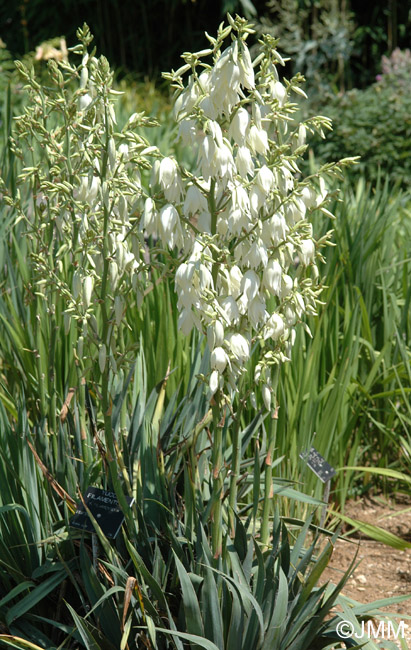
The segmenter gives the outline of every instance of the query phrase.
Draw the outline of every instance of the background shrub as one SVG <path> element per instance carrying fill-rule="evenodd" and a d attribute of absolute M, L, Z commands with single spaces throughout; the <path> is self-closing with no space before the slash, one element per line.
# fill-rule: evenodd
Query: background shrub
<path fill-rule="evenodd" d="M 364 90 L 352 90 L 343 95 L 334 96 L 322 110 L 333 120 L 333 131 L 324 142 L 317 139 L 314 149 L 315 154 L 325 161 L 330 161 L 339 156 L 360 156 L 359 166 L 350 174 L 364 174 L 367 180 L 375 182 L 380 172 L 385 178 L 388 174 L 392 180 L 409 186 L 411 175 L 411 58 L 405 54 L 402 58 L 396 53 L 392 58 L 390 68 L 386 62 L 387 74 L 380 75 L 378 81 Z M 401 59 L 401 65 L 395 64 L 396 59 Z"/>

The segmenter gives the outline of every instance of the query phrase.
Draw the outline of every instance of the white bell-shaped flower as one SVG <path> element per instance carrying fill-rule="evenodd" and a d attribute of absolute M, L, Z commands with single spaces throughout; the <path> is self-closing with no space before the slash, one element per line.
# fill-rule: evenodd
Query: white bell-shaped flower
<path fill-rule="evenodd" d="M 216 320 L 216 321 L 208 326 L 207 331 L 207 342 L 210 350 L 212 350 L 216 347 L 220 347 L 223 343 L 224 339 L 224 327 L 220 320 Z"/>
<path fill-rule="evenodd" d="M 291 293 L 293 289 L 293 282 L 292 278 L 287 274 L 282 275 L 280 299 L 284 299 L 287 298 Z"/>
<path fill-rule="evenodd" d="M 295 325 L 297 318 L 296 313 L 292 306 L 288 304 L 285 308 L 284 313 L 286 323 L 288 327 Z"/>
<path fill-rule="evenodd" d="M 254 164 L 252 158 L 251 153 L 247 146 L 239 146 L 236 155 L 235 162 L 238 172 L 243 179 L 245 179 L 249 176 L 252 176 L 254 173 Z"/>
<path fill-rule="evenodd" d="M 176 245 L 180 243 L 181 235 L 181 230 L 179 222 L 179 216 L 177 211 L 173 205 L 168 204 L 160 211 L 159 224 L 159 233 L 163 243 L 171 249 Z"/>
<path fill-rule="evenodd" d="M 256 176 L 255 181 L 258 186 L 267 196 L 274 187 L 275 179 L 273 173 L 266 165 L 263 165 L 258 172 Z"/>
<path fill-rule="evenodd" d="M 315 254 L 315 248 L 314 243 L 312 239 L 306 239 L 301 241 L 299 248 L 299 257 L 302 264 L 306 266 L 313 262 Z"/>
<path fill-rule="evenodd" d="M 184 214 L 187 218 L 197 213 L 207 209 L 207 201 L 204 195 L 196 185 L 190 185 L 186 193 L 183 210 Z"/>
<path fill-rule="evenodd" d="M 268 149 L 268 137 L 266 132 L 262 129 L 258 129 L 256 125 L 252 125 L 249 130 L 246 140 L 248 145 L 255 154 L 260 154 L 264 155 Z"/>
<path fill-rule="evenodd" d="M 279 101 L 280 106 L 283 106 L 285 102 L 287 97 L 287 93 L 286 89 L 280 81 L 274 81 L 271 85 L 271 94 L 273 99 L 277 99 L 278 103 Z"/>
<path fill-rule="evenodd" d="M 254 71 L 249 50 L 247 46 L 244 43 L 241 49 L 239 58 L 240 80 L 243 86 L 250 90 L 254 89 L 255 86 Z"/>
<path fill-rule="evenodd" d="M 250 114 L 245 108 L 241 107 L 235 112 L 234 117 L 233 117 L 228 131 L 229 137 L 233 138 L 237 145 L 243 146 L 245 141 L 247 131 L 249 127 L 250 121 Z"/>
<path fill-rule="evenodd" d="M 234 325 L 239 322 L 240 315 L 238 307 L 236 302 L 233 296 L 228 296 L 221 301 L 221 306 L 226 319 L 229 325 Z"/>
<path fill-rule="evenodd" d="M 277 246 L 285 240 L 289 229 L 283 214 L 279 212 L 276 212 L 271 219 L 265 222 L 270 228 L 271 239 L 274 245 Z"/>
<path fill-rule="evenodd" d="M 222 347 L 215 347 L 211 353 L 210 360 L 210 365 L 213 370 L 217 370 L 220 374 L 223 373 L 229 361 L 229 359 L 226 353 Z"/>
<path fill-rule="evenodd" d="M 238 333 L 230 333 L 227 337 L 227 342 L 230 349 L 233 355 L 239 363 L 243 364 L 249 359 L 250 353 L 249 343 L 244 336 Z"/>
<path fill-rule="evenodd" d="M 180 122 L 178 133 L 178 138 L 187 146 L 192 146 L 196 142 L 197 136 L 197 129 L 196 122 L 192 119 L 185 119 Z"/>
<path fill-rule="evenodd" d="M 250 210 L 251 214 L 254 218 L 258 218 L 260 215 L 260 210 L 264 207 L 266 200 L 266 195 L 257 185 L 253 185 L 251 189 L 249 197 L 250 199 Z"/>
<path fill-rule="evenodd" d="M 175 183 L 178 177 L 178 168 L 177 164 L 175 160 L 169 157 L 166 157 L 161 160 L 159 170 L 159 182 L 163 190 L 167 189 Z"/>
<path fill-rule="evenodd" d="M 271 258 L 268 262 L 266 267 L 263 273 L 263 281 L 264 287 L 270 291 L 269 292 L 279 297 L 281 292 L 282 268 L 278 260 Z"/>
<path fill-rule="evenodd" d="M 218 147 L 222 147 L 223 145 L 223 137 L 221 128 L 218 122 L 214 120 L 210 120 L 207 125 L 211 135 L 217 146 Z"/>
<path fill-rule="evenodd" d="M 284 334 L 285 330 L 285 325 L 282 317 L 277 313 L 273 313 L 267 321 L 265 326 L 264 333 L 264 339 L 272 338 L 273 340 L 277 340 Z"/>
<path fill-rule="evenodd" d="M 264 267 L 267 265 L 268 259 L 268 254 L 267 249 L 260 237 L 252 242 L 248 252 L 244 257 L 244 263 L 248 264 L 250 267 L 255 269 L 261 265 Z"/>
<path fill-rule="evenodd" d="M 243 295 L 246 299 L 246 304 L 252 301 L 257 295 L 259 290 L 260 284 L 260 280 L 258 274 L 253 270 L 248 270 L 243 276 L 241 283 L 241 290 Z"/>
<path fill-rule="evenodd" d="M 260 326 L 267 320 L 268 314 L 266 307 L 265 301 L 258 296 L 249 303 L 248 308 L 248 316 L 251 323 L 256 330 Z"/>

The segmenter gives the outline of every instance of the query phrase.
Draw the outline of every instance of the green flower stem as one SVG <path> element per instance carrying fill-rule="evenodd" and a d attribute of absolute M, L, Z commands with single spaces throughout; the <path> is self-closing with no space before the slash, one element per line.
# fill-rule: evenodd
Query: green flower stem
<path fill-rule="evenodd" d="M 107 458 L 113 489 L 118 499 L 119 503 L 128 523 L 130 530 L 133 530 L 134 524 L 131 512 L 126 500 L 119 475 L 120 470 L 118 462 L 111 415 L 112 408 L 109 381 L 110 367 L 108 357 L 101 378 L 102 405 L 104 422 L 105 439 L 107 448 Z M 109 271 L 108 236 L 109 214 L 109 210 L 103 196 L 104 208 L 103 239 L 103 269 L 100 299 L 102 326 L 101 342 L 105 345 L 109 356 L 111 337 L 114 329 L 110 325 L 109 317 L 107 309 L 108 298 L 107 294 Z M 104 181 L 107 169 L 109 135 L 107 126 L 106 133 L 106 142 L 102 168 L 101 181 Z M 106 124 L 108 124 L 107 110 L 106 112 Z"/>
<path fill-rule="evenodd" d="M 263 547 L 267 547 L 269 542 L 269 532 L 270 516 L 273 503 L 272 480 L 272 464 L 276 441 L 277 421 L 277 415 L 275 410 L 274 415 L 270 420 L 270 425 L 268 428 L 267 454 L 265 459 L 264 478 L 263 512 L 260 538 Z M 276 396 L 279 374 L 279 366 L 277 365 L 274 372 L 274 376 L 272 384 L 274 396 Z"/>
<path fill-rule="evenodd" d="M 223 426 L 220 420 L 220 395 L 218 390 L 212 403 L 213 425 L 213 432 L 214 436 L 212 454 L 213 478 L 212 503 L 211 513 L 212 521 L 212 547 L 214 558 L 220 557 L 222 550 L 222 500 L 223 486 L 222 463 L 223 452 L 222 451 L 222 434 Z"/>
<path fill-rule="evenodd" d="M 56 358 L 55 354 L 56 352 L 56 340 L 57 326 L 55 314 L 52 312 L 50 324 L 50 339 L 48 359 L 48 392 L 50 396 L 50 402 L 49 415 L 51 430 L 56 438 L 57 434 L 56 405 L 56 388 L 55 384 L 56 376 L 55 378 Z M 52 305 L 56 304 L 55 290 L 52 293 Z"/>
<path fill-rule="evenodd" d="M 40 408 L 41 416 L 42 418 L 46 416 L 46 399 L 45 390 L 46 382 L 43 371 L 42 362 L 42 350 L 43 346 L 42 337 L 42 330 L 39 312 L 39 309 L 36 314 L 37 322 L 36 333 L 35 337 L 36 341 L 36 360 L 37 374 L 39 386 Z"/>
<path fill-rule="evenodd" d="M 223 455 L 222 444 L 221 399 L 219 389 L 214 396 L 212 405 L 213 425 L 213 442 L 212 455 L 213 477 L 212 504 L 211 512 L 212 522 L 212 547 L 214 558 L 220 557 L 222 550 L 222 505 L 223 485 L 222 462 Z M 217 214 L 217 210 L 215 198 L 215 189 L 216 181 L 212 179 L 210 185 L 210 191 L 208 197 L 208 205 L 211 217 L 211 234 L 216 235 Z M 215 258 L 215 252 L 213 251 L 212 277 L 215 286 L 217 280 L 218 270 L 218 264 Z"/>
<path fill-rule="evenodd" d="M 85 382 L 84 373 L 81 368 L 79 374 L 78 389 L 79 415 L 80 423 L 80 429 L 82 452 L 83 459 L 87 466 L 91 460 L 91 451 L 89 446 L 87 443 L 86 411 L 85 394 Z"/>
<path fill-rule="evenodd" d="M 211 217 L 211 234 L 213 237 L 216 233 L 217 221 L 217 210 L 215 198 L 215 185 L 216 183 L 214 179 L 212 179 L 210 185 L 210 191 L 208 197 L 208 205 Z M 212 252 L 214 262 L 212 266 L 212 277 L 215 286 L 217 281 L 218 269 L 218 264 L 215 258 L 215 251 Z"/>
<path fill-rule="evenodd" d="M 232 435 L 232 458 L 230 479 L 229 500 L 229 521 L 231 536 L 234 537 L 235 531 L 235 514 L 237 511 L 237 496 L 238 488 L 237 488 L 240 469 L 241 458 L 240 427 L 241 415 L 243 407 L 243 401 L 240 399 L 234 423 Z M 239 389 L 239 394 L 241 394 L 241 385 Z"/>

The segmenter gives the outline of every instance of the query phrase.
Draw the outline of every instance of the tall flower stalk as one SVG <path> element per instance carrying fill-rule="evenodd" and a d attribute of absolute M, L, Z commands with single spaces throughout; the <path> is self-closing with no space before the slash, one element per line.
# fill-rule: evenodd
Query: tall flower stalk
<path fill-rule="evenodd" d="M 35 281 L 35 297 L 45 302 L 53 326 L 55 310 L 64 316 L 64 333 L 73 343 L 63 381 L 64 389 L 77 387 L 84 460 L 93 454 L 86 430 L 85 383 L 92 386 L 97 401 L 111 483 L 129 517 L 119 476 L 119 439 L 112 426 L 113 379 L 130 366 L 138 342 L 130 338 L 124 316 L 131 302 L 139 308 L 150 277 L 156 250 L 169 253 L 170 269 L 175 270 L 179 328 L 187 335 L 195 328 L 206 337 L 211 366 L 203 378 L 212 410 L 211 501 L 209 509 L 213 555 L 220 558 L 226 524 L 234 535 L 241 464 L 241 408 L 246 398 L 268 413 L 275 414 L 279 364 L 289 360 L 298 325 L 306 328 L 305 315 L 316 313 L 322 287 L 317 266 L 323 246 L 329 243 L 330 233 L 317 241 L 310 220 L 313 210 L 320 210 L 329 217 L 327 179 L 351 161 L 328 165 L 306 178 L 299 167 L 309 133 L 330 128 L 329 119 L 315 116 L 299 123 L 294 96 L 304 96 L 301 75 L 282 81 L 278 71 L 284 63 L 271 36 L 262 37 L 259 56 L 253 61 L 246 42 L 253 29 L 243 18 L 228 16 L 229 26 L 220 25 L 216 39 L 208 35 L 209 47 L 197 53 L 184 53 L 184 66 L 166 75 L 175 89 L 174 110 L 179 139 L 197 153 L 195 170 L 186 170 L 174 156 L 164 156 L 135 130 L 137 125 L 149 126 L 152 121 L 134 114 L 120 133 L 116 129 L 111 72 L 106 59 L 88 52 L 92 38 L 86 25 L 77 33 L 81 44 L 70 51 L 79 58 L 79 63 L 49 61 L 50 86 L 40 86 L 29 68 L 18 64 L 33 100 L 17 120 L 12 149 L 22 163 L 21 182 L 30 184 L 32 200 L 29 208 L 16 196 L 4 196 L 24 222 Z M 261 540 L 268 544 L 275 431 L 275 416 L 269 429 L 265 463 Z M 58 407 L 52 374 L 45 383 L 42 367 L 38 362 L 39 410 L 56 434 Z M 241 394 L 241 379 L 253 367 L 255 389 L 248 395 Z M 224 463 L 226 433 L 232 444 L 231 467 Z M 157 242 L 147 263 L 145 236 Z M 44 354 L 41 332 L 37 330 L 37 355 Z M 119 423 L 124 428 L 127 418 L 124 404 Z M 47 351 L 52 369 L 54 349 L 52 343 Z M 147 189 L 141 179 L 148 176 L 152 178 Z"/>
<path fill-rule="evenodd" d="M 5 200 L 15 208 L 19 219 L 24 223 L 29 257 L 35 283 L 34 295 L 47 305 L 54 337 L 66 337 L 74 343 L 63 370 L 62 385 L 59 391 L 54 384 L 55 377 L 43 378 L 39 372 L 39 416 L 47 419 L 54 446 L 58 429 L 56 396 L 69 388 L 76 391 L 79 410 L 83 460 L 87 463 L 91 460 L 93 452 L 87 432 L 85 394 L 86 383 L 102 407 L 96 411 L 103 428 L 99 430 L 106 448 L 111 482 L 125 511 L 129 512 L 118 475 L 116 442 L 112 424 L 113 378 L 129 370 L 138 342 L 130 339 L 124 316 L 128 306 L 140 305 L 149 280 L 150 267 L 144 259 L 144 239 L 137 226 L 144 199 L 141 175 L 152 167 L 148 156 L 158 151 L 135 131 L 138 125 L 149 126 L 153 121 L 135 113 L 120 133 L 117 129 L 114 105 L 113 74 L 106 59 L 88 52 L 92 37 L 86 25 L 77 32 L 80 44 L 69 51 L 77 63 L 49 61 L 49 84 L 40 86 L 32 70 L 19 63 L 18 68 L 27 85 L 31 100 L 23 115 L 16 119 L 16 134 L 10 144 L 23 166 L 18 182 L 30 185 L 32 201 L 28 203 L 6 195 Z M 45 351 L 41 326 L 36 331 L 38 356 L 49 353 L 51 373 L 53 368 L 53 347 Z M 57 309 L 64 323 L 64 331 L 57 331 L 55 313 Z"/>
<path fill-rule="evenodd" d="M 181 331 L 188 334 L 194 326 L 206 336 L 210 354 L 210 372 L 206 379 L 214 413 L 213 452 L 213 524 L 221 530 L 221 494 L 225 479 L 220 468 L 221 446 L 221 419 L 227 406 L 235 403 L 241 377 L 246 371 L 254 349 L 257 356 L 254 375 L 257 396 L 261 396 L 267 412 L 273 410 L 277 385 L 278 365 L 289 360 L 298 325 L 307 328 L 303 316 L 316 313 L 321 287 L 317 265 L 323 246 L 329 243 L 330 233 L 319 240 L 315 239 L 310 219 L 311 211 L 319 209 L 329 217 L 327 178 L 340 171 L 349 160 L 325 167 L 305 179 L 297 165 L 307 149 L 306 135 L 314 131 L 322 132 L 332 126 L 326 117 L 312 117 L 300 123 L 294 119 L 298 104 L 292 102 L 293 96 L 304 96 L 302 75 L 281 82 L 278 70 L 284 63 L 271 36 L 262 37 L 260 53 L 253 62 L 246 42 L 253 29 L 243 18 L 228 16 L 229 26 L 220 26 L 216 39 L 208 36 L 210 47 L 199 52 L 183 54 L 184 66 L 165 75 L 175 88 L 174 111 L 180 140 L 197 152 L 197 168 L 191 173 L 170 156 L 156 162 L 152 178 L 152 195 L 147 201 L 141 225 L 148 233 L 159 237 L 166 249 L 178 249 L 180 255 L 175 278 Z M 233 448 L 229 503 L 231 525 L 236 507 L 236 485 L 239 461 L 238 418 L 233 429 Z M 263 538 L 267 536 L 273 445 L 271 436 L 268 444 L 266 465 Z M 214 554 L 220 554 L 221 536 L 216 530 L 212 535 Z"/>

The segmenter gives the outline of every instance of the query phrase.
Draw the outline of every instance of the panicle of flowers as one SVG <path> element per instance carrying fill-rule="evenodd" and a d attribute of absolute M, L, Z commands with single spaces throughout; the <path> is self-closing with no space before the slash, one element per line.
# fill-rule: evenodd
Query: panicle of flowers
<path fill-rule="evenodd" d="M 152 121 L 137 114 L 132 115 L 120 133 L 117 129 L 114 102 L 116 91 L 112 89 L 113 75 L 104 56 L 97 58 L 87 50 L 92 38 L 87 26 L 77 32 L 81 43 L 70 50 L 71 55 L 80 55 L 80 63 L 49 60 L 50 85 L 40 87 L 30 70 L 20 64 L 19 69 L 26 81 L 33 100 L 23 116 L 16 119 L 15 153 L 24 161 L 30 148 L 32 133 L 45 154 L 35 168 L 24 167 L 20 180 L 30 179 L 35 199 L 32 212 L 22 214 L 29 232 L 34 234 L 39 251 L 53 251 L 53 256 L 41 253 L 33 258 L 41 290 L 51 295 L 55 289 L 66 298 L 65 323 L 66 334 L 75 325 L 79 334 L 77 353 L 80 359 L 83 354 L 86 335 L 92 341 L 96 356 L 100 350 L 100 368 L 106 356 L 116 370 L 116 361 L 110 350 L 110 329 L 105 333 L 97 327 L 96 314 L 104 308 L 113 324 L 119 328 L 126 304 L 125 297 L 134 292 L 140 305 L 143 294 L 143 283 L 147 274 L 143 256 L 144 241 L 136 225 L 143 201 L 141 173 L 151 169 L 150 156 L 157 153 L 157 149 L 135 131 L 138 125 L 151 125 Z M 172 170 L 163 165 L 164 191 L 171 183 Z M 44 129 L 45 120 L 51 121 L 51 113 L 57 126 L 53 129 Z M 72 91 L 66 79 L 74 80 L 78 86 L 77 91 Z M 179 200 L 178 194 L 170 194 L 170 199 Z"/>
<path fill-rule="evenodd" d="M 310 218 L 312 210 L 321 209 L 328 215 L 326 175 L 339 169 L 337 164 L 306 178 L 302 177 L 298 164 L 306 149 L 306 135 L 316 130 L 321 133 L 331 125 L 327 118 L 313 117 L 300 124 L 293 119 L 297 108 L 291 98 L 306 95 L 301 88 L 303 79 L 299 74 L 290 81 L 280 79 L 277 68 L 285 63 L 276 49 L 276 41 L 269 36 L 262 37 L 260 53 L 253 62 L 246 41 L 253 29 L 243 18 L 228 16 L 229 26 L 220 25 L 216 39 L 208 36 L 210 47 L 199 52 L 182 54 L 185 64 L 178 70 L 164 75 L 175 88 L 174 115 L 178 125 L 178 138 L 197 153 L 197 167 L 192 175 L 171 157 L 156 162 L 152 178 L 152 197 L 147 199 L 141 225 L 148 233 L 157 235 L 165 248 L 177 248 L 181 256 L 175 279 L 179 312 L 179 326 L 186 335 L 194 327 L 206 334 L 211 354 L 210 392 L 235 390 L 256 343 L 261 355 L 256 367 L 255 380 L 265 386 L 269 386 L 271 367 L 289 359 L 297 326 L 308 312 L 315 315 L 321 289 L 316 262 L 327 239 L 315 241 Z M 264 402 L 269 405 L 268 392 L 263 390 Z"/>

